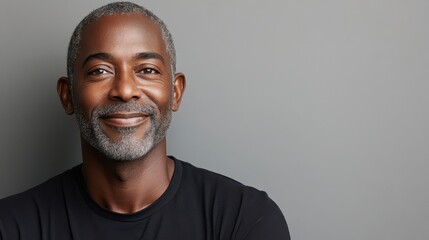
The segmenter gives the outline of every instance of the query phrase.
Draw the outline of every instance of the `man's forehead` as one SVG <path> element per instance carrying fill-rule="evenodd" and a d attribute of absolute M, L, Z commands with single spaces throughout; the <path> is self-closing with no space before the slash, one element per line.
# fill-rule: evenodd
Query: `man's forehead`
<path fill-rule="evenodd" d="M 119 46 L 126 47 L 130 49 L 136 45 L 156 51 L 166 55 L 166 51 L 160 27 L 156 24 L 148 17 L 142 14 L 125 14 L 123 15 L 109 15 L 103 16 L 93 21 L 85 26 L 82 32 L 80 44 L 81 48 L 79 52 L 83 51 L 87 51 L 90 49 L 99 51 L 100 50 L 108 52 L 108 50 L 114 46 Z"/>
<path fill-rule="evenodd" d="M 157 36 L 161 36 L 162 32 L 159 26 L 151 19 L 147 16 L 141 13 L 128 13 L 126 14 L 120 14 L 104 15 L 97 18 L 89 22 L 83 27 L 82 32 L 82 37 L 89 34 L 90 35 L 96 31 L 102 29 L 106 30 L 111 30 L 119 25 L 124 29 L 133 27 L 137 27 L 143 30 L 147 31 L 151 31 L 152 35 Z"/>

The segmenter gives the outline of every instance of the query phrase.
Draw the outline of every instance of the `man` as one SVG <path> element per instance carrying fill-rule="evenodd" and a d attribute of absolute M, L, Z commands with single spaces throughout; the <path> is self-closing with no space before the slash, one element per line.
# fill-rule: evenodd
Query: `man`
<path fill-rule="evenodd" d="M 26 192 L 0 200 L 0 239 L 168 239 L 289 239 L 288 229 L 282 213 L 276 205 L 265 193 L 209 171 L 197 168 L 187 163 L 166 155 L 166 132 L 171 120 L 172 111 L 178 111 L 185 87 L 185 76 L 175 70 L 175 51 L 171 35 L 162 21 L 146 9 L 132 3 L 123 2 L 109 4 L 92 12 L 76 27 L 69 44 L 67 64 L 68 76 L 58 79 L 57 90 L 66 114 L 75 114 L 81 133 L 83 163 Z"/>

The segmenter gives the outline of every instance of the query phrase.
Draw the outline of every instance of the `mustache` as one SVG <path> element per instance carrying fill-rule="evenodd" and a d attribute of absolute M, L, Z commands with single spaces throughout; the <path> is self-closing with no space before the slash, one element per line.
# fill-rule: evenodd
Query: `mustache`
<path fill-rule="evenodd" d="M 129 101 L 131 102 L 120 102 L 113 104 L 103 106 L 98 108 L 94 110 L 93 115 L 94 118 L 98 118 L 103 117 L 109 114 L 121 112 L 127 113 L 126 112 L 142 113 L 149 116 L 149 117 L 153 117 L 156 113 L 155 108 L 149 105 L 140 103 L 137 103 L 133 101 Z"/>

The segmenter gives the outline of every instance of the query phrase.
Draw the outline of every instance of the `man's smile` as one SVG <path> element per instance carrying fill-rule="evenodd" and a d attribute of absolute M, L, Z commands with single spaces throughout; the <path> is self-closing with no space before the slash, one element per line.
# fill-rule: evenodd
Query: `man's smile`
<path fill-rule="evenodd" d="M 124 128 L 135 127 L 142 124 L 149 116 L 143 113 L 129 112 L 131 113 L 125 112 L 122 112 L 118 113 L 111 113 L 104 115 L 99 119 L 103 120 L 101 121 L 107 125 L 118 128 Z"/>

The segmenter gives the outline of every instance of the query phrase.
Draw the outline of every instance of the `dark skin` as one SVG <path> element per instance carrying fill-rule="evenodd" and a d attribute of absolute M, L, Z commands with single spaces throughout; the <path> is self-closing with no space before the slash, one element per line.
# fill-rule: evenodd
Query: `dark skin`
<path fill-rule="evenodd" d="M 159 27 L 146 17 L 140 14 L 104 16 L 86 26 L 82 33 L 81 46 L 74 65 L 74 75 L 73 88 L 76 102 L 72 101 L 70 82 L 66 77 L 61 77 L 57 84 L 57 91 L 65 111 L 69 115 L 74 114 L 75 104 L 82 110 L 85 116 L 90 116 L 95 108 L 118 102 L 134 101 L 154 107 L 159 115 L 165 115 L 168 110 L 169 101 L 172 101 L 172 111 L 178 111 L 185 86 L 185 76 L 181 73 L 172 74 L 170 63 Z M 174 161 L 168 158 L 166 154 L 166 141 L 165 137 L 150 151 L 144 156 L 135 160 L 119 162 L 109 159 L 102 153 L 90 145 L 85 139 L 81 137 L 83 160 L 82 172 L 86 183 L 88 193 L 98 205 L 113 212 L 128 214 L 134 213 L 143 209 L 158 199 L 166 191 L 174 171 Z M 142 115 L 134 116 L 135 113 L 119 113 L 107 119 L 98 119 L 103 133 L 113 141 L 119 139 L 121 135 L 115 128 L 132 127 L 136 129 L 133 136 L 137 138 L 142 138 L 150 126 L 151 122 L 147 116 Z"/>

